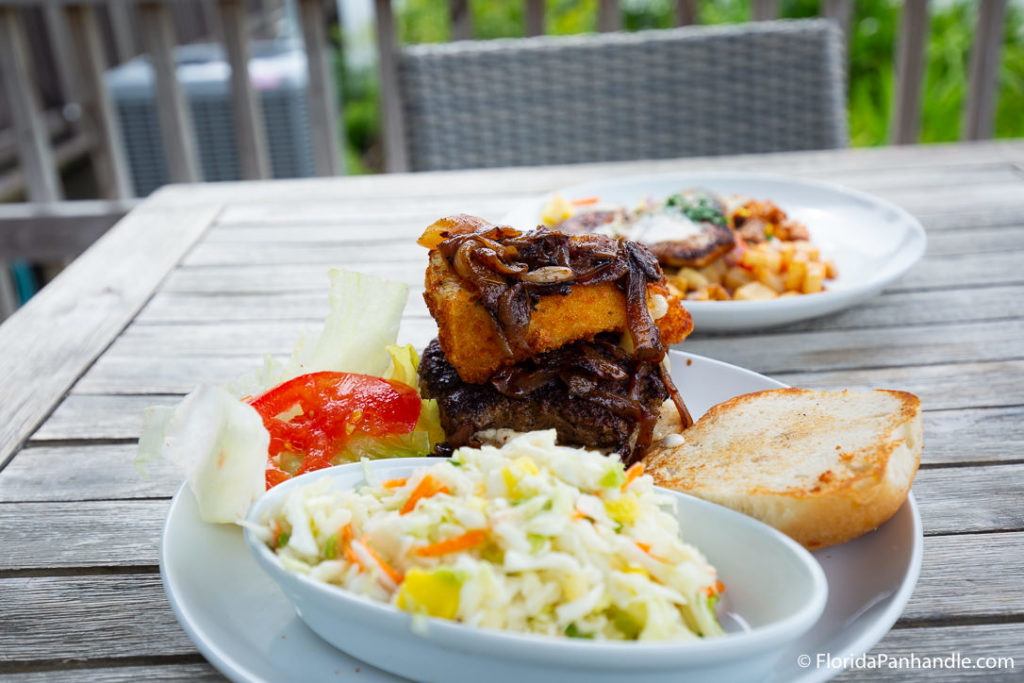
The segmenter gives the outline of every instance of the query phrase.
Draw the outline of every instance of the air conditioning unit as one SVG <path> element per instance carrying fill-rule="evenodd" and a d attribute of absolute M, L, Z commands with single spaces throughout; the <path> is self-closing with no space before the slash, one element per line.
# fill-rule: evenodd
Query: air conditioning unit
<path fill-rule="evenodd" d="M 315 174 L 307 102 L 308 85 L 305 52 L 293 41 L 268 41 L 252 43 L 249 67 L 250 79 L 262 103 L 272 173 L 275 178 L 309 177 Z M 189 103 L 203 178 L 207 181 L 237 180 L 241 178 L 239 159 L 230 100 L 230 67 L 220 46 L 215 44 L 193 44 L 177 47 L 176 54 L 178 79 Z M 161 135 L 154 93 L 154 73 L 148 58 L 141 56 L 109 71 L 106 76 L 106 83 L 118 114 L 127 159 L 136 196 L 145 196 L 170 181 Z"/>

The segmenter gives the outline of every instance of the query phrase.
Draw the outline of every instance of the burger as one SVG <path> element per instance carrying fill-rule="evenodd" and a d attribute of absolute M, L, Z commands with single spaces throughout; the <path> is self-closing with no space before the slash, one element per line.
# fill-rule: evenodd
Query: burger
<path fill-rule="evenodd" d="M 423 397 L 436 399 L 447 440 L 440 451 L 501 440 L 510 433 L 555 428 L 559 443 L 619 453 L 627 463 L 640 460 L 649 448 L 660 423 L 683 429 L 692 422 L 667 368 L 666 347 L 683 340 L 693 328 L 690 316 L 667 286 L 657 258 L 642 244 L 599 234 L 569 234 L 544 228 L 523 232 L 462 214 L 441 219 L 427 229 L 418 242 L 430 250 L 423 297 L 438 326 L 438 337 L 428 345 L 418 366 Z"/>

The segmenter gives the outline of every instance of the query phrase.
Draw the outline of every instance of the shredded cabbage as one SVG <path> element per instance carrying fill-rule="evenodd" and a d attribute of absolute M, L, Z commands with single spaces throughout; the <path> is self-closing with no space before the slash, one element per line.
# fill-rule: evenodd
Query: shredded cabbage
<path fill-rule="evenodd" d="M 417 471 L 406 480 L 371 481 L 367 471 L 364 485 L 344 492 L 333 491 L 328 477 L 293 491 L 259 520 L 262 528 L 280 530 L 272 545 L 285 567 L 421 616 L 433 616 L 487 628 L 601 640 L 681 640 L 722 634 L 710 597 L 720 590 L 715 571 L 699 551 L 681 540 L 676 517 L 668 511 L 674 499 L 656 491 L 649 475 L 628 479 L 617 456 L 555 445 L 554 430 L 519 434 L 500 448 L 459 449 L 451 459 Z"/>
<path fill-rule="evenodd" d="M 249 405 L 238 400 L 222 387 L 206 384 L 197 388 L 174 407 L 159 406 L 146 409 L 136 462 L 139 467 L 156 458 L 164 458 L 175 463 L 184 471 L 197 500 L 201 517 L 206 522 L 234 522 L 244 517 L 252 501 L 265 491 L 265 470 L 270 436 L 257 412 Z"/>

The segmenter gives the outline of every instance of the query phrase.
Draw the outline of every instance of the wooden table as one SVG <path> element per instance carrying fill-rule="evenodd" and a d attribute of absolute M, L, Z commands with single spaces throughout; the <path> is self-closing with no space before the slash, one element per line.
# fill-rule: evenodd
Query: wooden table
<path fill-rule="evenodd" d="M 921 579 L 902 619 L 874 652 L 1016 657 L 1016 671 L 985 671 L 985 678 L 1020 676 L 1024 661 L 1024 239 L 1024 141 L 562 167 L 168 187 L 144 202 L 0 329 L 0 679 L 104 680 L 218 678 L 174 619 L 161 586 L 157 558 L 162 521 L 181 478 L 169 466 L 155 467 L 147 481 L 132 466 L 143 406 L 175 401 L 200 381 L 224 381 L 256 366 L 264 353 L 287 354 L 301 329 L 315 326 L 327 309 L 326 269 L 341 265 L 421 285 L 425 256 L 413 241 L 423 227 L 441 215 L 463 211 L 497 219 L 519 200 L 571 183 L 630 174 L 699 169 L 754 170 L 835 181 L 891 199 L 919 217 L 928 230 L 928 255 L 908 275 L 870 303 L 826 318 L 761 333 L 714 337 L 694 335 L 683 347 L 807 387 L 897 387 L 919 394 L 925 407 L 926 452 L 914 486 L 926 533 Z M 431 334 L 432 323 L 414 289 L 401 336 L 420 344 Z M 932 677 L 959 681 L 968 671 L 933 671 Z M 871 678 L 878 672 L 846 672 L 845 679 Z M 892 674 L 916 680 L 923 671 Z"/>

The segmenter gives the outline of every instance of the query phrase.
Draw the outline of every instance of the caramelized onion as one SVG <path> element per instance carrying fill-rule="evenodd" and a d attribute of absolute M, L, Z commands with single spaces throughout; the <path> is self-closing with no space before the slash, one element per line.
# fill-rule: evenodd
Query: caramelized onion
<path fill-rule="evenodd" d="M 634 348 L 632 356 L 616 346 L 600 340 L 556 350 L 534 358 L 532 364 L 521 364 L 499 370 L 490 381 L 499 392 L 512 398 L 524 398 L 556 379 L 564 382 L 573 398 L 589 401 L 637 424 L 631 443 L 624 444 L 622 454 L 627 462 L 639 459 L 649 448 L 657 415 L 640 401 L 643 384 L 658 365 L 661 379 L 676 406 L 685 427 L 693 423 L 677 390 L 660 364 L 665 354 L 660 332 L 647 306 L 647 285 L 662 280 L 660 265 L 650 251 L 639 244 L 598 235 L 571 236 L 543 228 L 524 233 L 509 228 L 485 226 L 451 235 L 436 246 L 459 277 L 473 284 L 492 320 L 504 354 L 509 357 L 531 355 L 527 338 L 532 309 L 540 295 L 568 292 L 573 285 L 613 283 L 625 293 L 627 326 Z M 598 385 L 598 380 L 623 382 L 629 379 L 629 391 L 620 395 Z"/>

